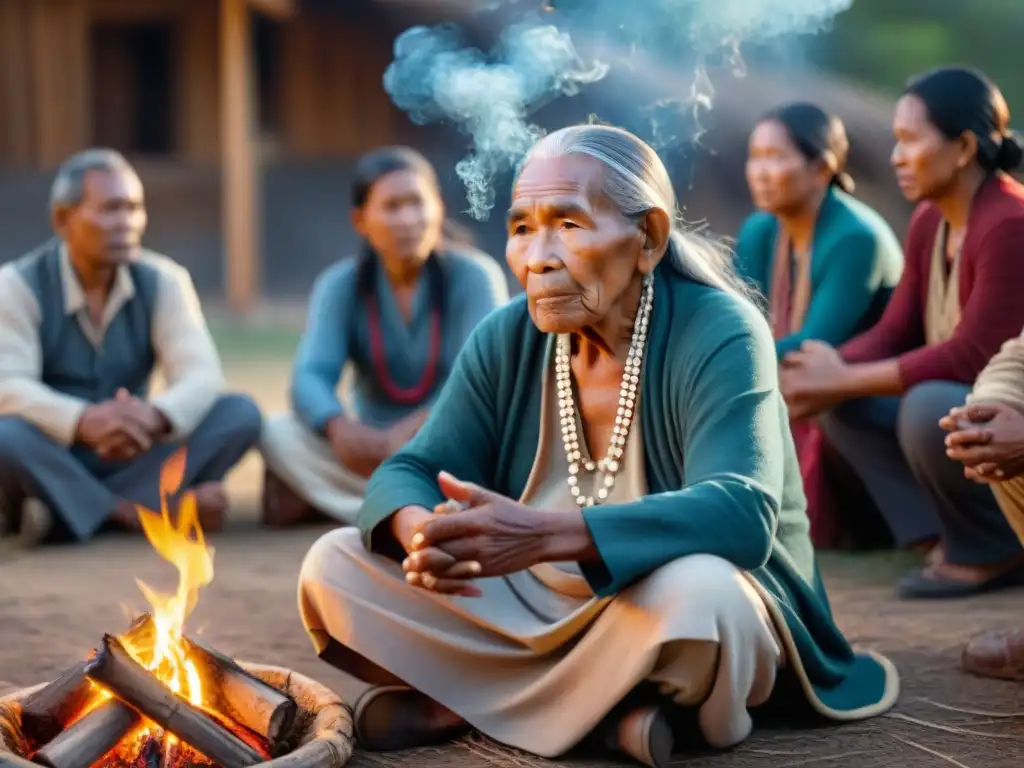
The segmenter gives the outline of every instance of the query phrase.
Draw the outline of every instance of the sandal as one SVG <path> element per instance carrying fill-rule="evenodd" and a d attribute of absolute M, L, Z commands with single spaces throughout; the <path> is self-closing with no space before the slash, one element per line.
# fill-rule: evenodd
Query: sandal
<path fill-rule="evenodd" d="M 951 599 L 975 596 L 1005 589 L 1024 585 L 1024 567 L 1019 566 L 980 582 L 964 581 L 933 574 L 927 569 L 918 569 L 907 574 L 897 583 L 897 593 L 903 599 Z"/>
<path fill-rule="evenodd" d="M 656 706 L 643 706 L 629 711 L 620 718 L 611 723 L 607 732 L 606 742 L 609 747 L 624 753 L 650 768 L 669 768 L 675 745 L 675 741 L 672 729 L 662 709 Z"/>
<path fill-rule="evenodd" d="M 393 751 L 433 746 L 452 741 L 464 735 L 470 728 L 468 724 L 449 710 L 420 692 L 405 686 L 375 686 L 365 691 L 356 701 L 353 711 L 353 717 L 357 744 L 362 749 L 369 751 Z"/>

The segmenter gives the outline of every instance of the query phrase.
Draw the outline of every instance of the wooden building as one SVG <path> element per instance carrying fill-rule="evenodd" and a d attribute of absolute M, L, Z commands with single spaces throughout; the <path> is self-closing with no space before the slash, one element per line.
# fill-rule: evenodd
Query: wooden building
<path fill-rule="evenodd" d="M 124 152 L 136 165 L 145 184 L 151 214 L 147 243 L 187 265 L 205 298 L 227 297 L 235 310 L 247 311 L 263 296 L 305 296 L 317 271 L 354 248 L 346 196 L 353 158 L 373 147 L 404 142 L 420 148 L 437 164 L 449 208 L 456 212 L 466 193 L 451 169 L 466 150 L 466 140 L 448 126 L 416 127 L 392 105 L 381 84 L 395 37 L 410 25 L 465 17 L 475 0 L 0 0 L 0 261 L 13 258 L 50 235 L 45 203 L 54 168 L 66 155 L 89 146 L 111 146 Z M 702 158 L 695 188 L 687 184 L 691 171 L 677 170 L 676 185 L 691 218 L 708 218 L 716 230 L 729 235 L 749 208 L 742 170 L 747 134 L 760 111 L 801 93 L 846 118 L 854 145 L 854 162 L 880 183 L 866 197 L 886 210 L 902 207 L 888 167 L 890 104 L 816 74 L 802 82 L 789 75 L 720 81 L 710 138 L 716 152 Z M 624 70 L 578 96 L 547 106 L 540 122 L 552 128 L 595 114 L 630 127 L 644 105 L 689 90 L 693 72 L 672 70 L 639 77 Z M 490 251 L 499 256 L 505 243 L 501 224 L 465 221 Z"/>
<path fill-rule="evenodd" d="M 401 140 L 408 125 L 381 88 L 381 76 L 389 60 L 395 29 L 387 20 L 388 4 L 340 0 L 303 3 L 299 0 L 0 0 L 0 180 L 19 185 L 34 176 L 50 174 L 65 156 L 88 146 L 116 147 L 139 165 L 148 189 L 161 186 L 153 177 L 188 178 L 218 170 L 225 269 L 222 279 L 233 307 L 244 310 L 259 296 L 261 165 L 318 158 L 351 158 L 373 146 Z M 17 200 L 18 189 L 9 189 L 6 199 Z"/>

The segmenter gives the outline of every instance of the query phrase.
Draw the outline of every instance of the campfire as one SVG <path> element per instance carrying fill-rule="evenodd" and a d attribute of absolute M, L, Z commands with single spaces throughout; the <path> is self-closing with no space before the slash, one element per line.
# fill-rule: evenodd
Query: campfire
<path fill-rule="evenodd" d="M 185 623 L 195 607 L 200 590 L 213 580 L 213 550 L 204 539 L 193 494 L 185 491 L 172 514 L 169 501 L 178 494 L 184 475 L 186 454 L 182 449 L 165 462 L 160 478 L 161 511 L 138 508 L 143 531 L 155 551 L 178 570 L 178 589 L 166 595 L 136 580 L 151 608 L 119 635 L 105 634 L 96 650 L 55 680 L 6 706 L 0 698 L 0 765 L 32 765 L 53 768 L 187 768 L 193 766 L 240 768 L 262 764 L 284 768 L 338 768 L 351 756 L 351 721 L 347 707 L 325 688 L 289 670 L 239 663 L 185 633 Z M 5 739 L 18 756 L 4 752 Z"/>

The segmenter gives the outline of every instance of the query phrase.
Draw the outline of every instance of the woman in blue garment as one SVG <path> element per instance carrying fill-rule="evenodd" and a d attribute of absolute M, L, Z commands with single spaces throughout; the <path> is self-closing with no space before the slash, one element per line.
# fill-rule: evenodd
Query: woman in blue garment
<path fill-rule="evenodd" d="M 799 350 L 805 340 L 820 340 L 836 347 L 877 323 L 903 270 L 902 246 L 892 229 L 876 211 L 852 197 L 854 182 L 846 171 L 849 144 L 843 122 L 810 103 L 793 103 L 777 108 L 760 119 L 750 137 L 746 173 L 753 201 L 760 210 L 747 219 L 738 236 L 736 249 L 739 272 L 768 299 L 777 354 L 780 364 L 787 353 Z M 840 499 L 833 470 L 839 467 L 827 462 L 823 433 L 815 420 L 802 419 L 791 424 L 807 497 L 812 539 L 818 548 L 838 546 L 844 537 Z"/>
<path fill-rule="evenodd" d="M 328 533 L 315 544 L 303 564 L 299 592 L 301 617 L 321 657 L 372 685 L 354 706 L 357 737 L 365 749 L 391 749 L 436 743 L 472 726 L 500 742 L 543 756 L 560 756 L 591 733 L 649 766 L 666 766 L 673 750 L 672 721 L 683 709 L 693 710 L 706 742 L 723 749 L 744 741 L 753 727 L 748 708 L 767 702 L 789 679 L 818 713 L 840 722 L 881 714 L 895 703 L 898 689 L 897 671 L 880 655 L 854 652 L 836 627 L 815 562 L 770 329 L 717 247 L 679 229 L 672 183 L 656 152 L 629 132 L 589 124 L 556 131 L 534 146 L 515 182 L 508 222 L 507 261 L 526 293 L 489 316 L 471 337 L 423 429 L 372 475 L 359 516 L 359 528 Z"/>
<path fill-rule="evenodd" d="M 262 448 L 266 466 L 263 503 L 264 521 L 270 525 L 288 525 L 323 514 L 346 524 L 354 523 L 368 475 L 418 431 L 450 372 L 455 359 L 472 330 L 494 308 L 508 300 L 508 288 L 502 269 L 493 259 L 445 236 L 445 212 L 434 169 L 424 157 L 407 147 L 379 148 L 358 161 L 352 191 L 352 224 L 364 242 L 359 256 L 336 263 L 318 277 L 313 289 L 307 326 L 296 354 L 291 385 L 291 412 L 266 423 Z M 354 375 L 340 398 L 339 386 L 346 365 Z"/>

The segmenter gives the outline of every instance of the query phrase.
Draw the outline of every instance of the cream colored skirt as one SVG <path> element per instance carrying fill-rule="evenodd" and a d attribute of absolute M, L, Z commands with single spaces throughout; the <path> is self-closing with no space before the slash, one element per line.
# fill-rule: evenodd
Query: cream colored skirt
<path fill-rule="evenodd" d="M 766 702 L 773 689 L 777 671 L 784 662 L 782 646 L 764 602 L 745 575 L 728 562 L 708 554 L 676 559 L 610 599 L 556 593 L 529 571 L 507 577 L 478 580 L 482 598 L 444 597 L 406 584 L 399 564 L 366 552 L 356 529 L 339 529 L 318 539 L 303 564 L 298 597 L 303 622 L 315 641 L 328 635 L 452 710 L 484 734 L 500 742 L 545 757 L 559 756 L 580 742 L 623 697 L 642 681 L 652 681 L 681 705 L 698 707 L 702 734 L 713 747 L 730 747 L 745 739 L 753 728 L 747 708 Z"/>
<path fill-rule="evenodd" d="M 267 468 L 283 481 L 301 498 L 314 507 L 345 525 L 354 525 L 368 480 L 340 464 L 327 441 L 289 413 L 269 419 L 264 423 L 261 450 Z"/>

